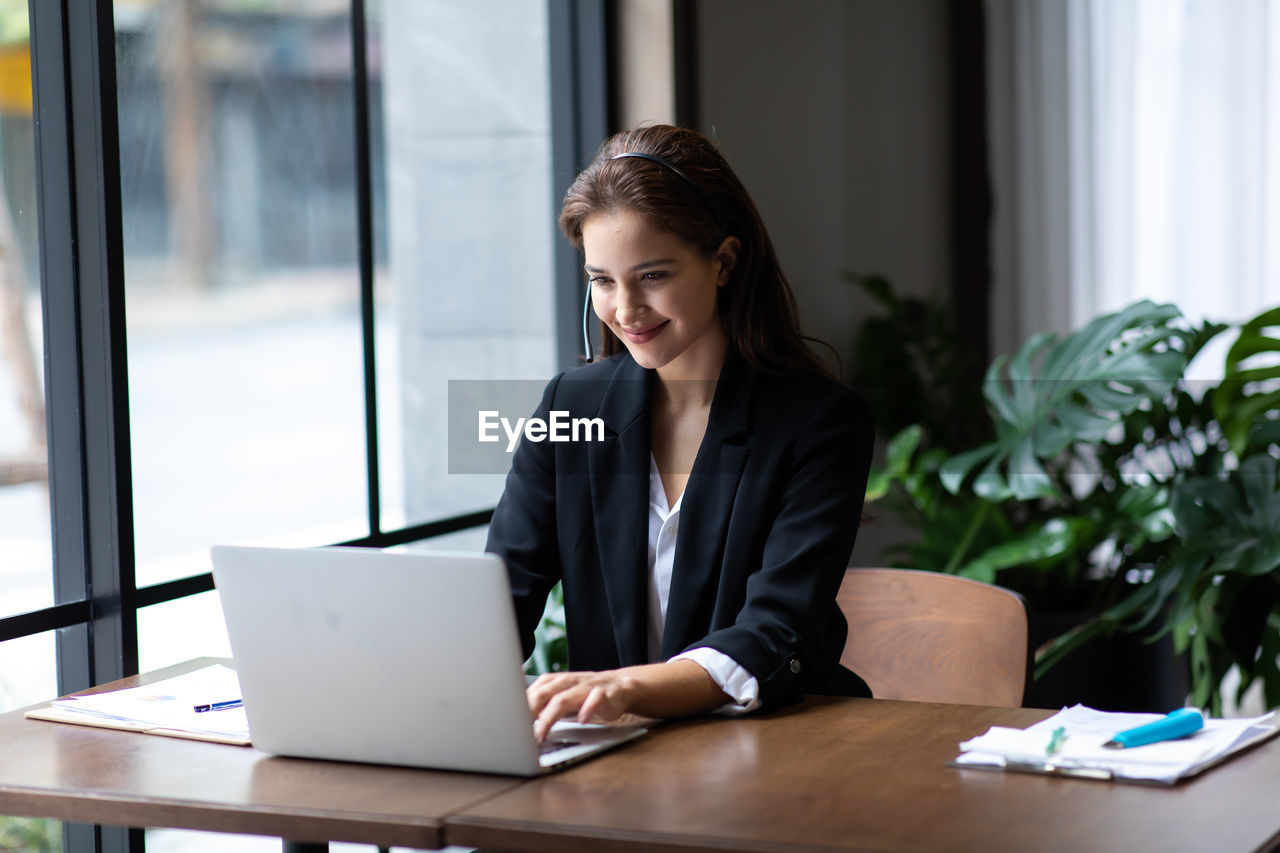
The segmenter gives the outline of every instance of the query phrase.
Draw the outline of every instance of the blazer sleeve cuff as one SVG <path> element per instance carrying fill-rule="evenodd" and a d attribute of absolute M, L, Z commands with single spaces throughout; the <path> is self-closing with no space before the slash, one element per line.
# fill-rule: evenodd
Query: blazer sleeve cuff
<path fill-rule="evenodd" d="M 708 647 L 700 647 L 686 651 L 671 658 L 669 662 L 680 660 L 690 660 L 702 667 L 731 700 L 713 712 L 735 716 L 749 713 L 760 707 L 759 686 L 756 678 L 747 670 L 726 654 Z"/>

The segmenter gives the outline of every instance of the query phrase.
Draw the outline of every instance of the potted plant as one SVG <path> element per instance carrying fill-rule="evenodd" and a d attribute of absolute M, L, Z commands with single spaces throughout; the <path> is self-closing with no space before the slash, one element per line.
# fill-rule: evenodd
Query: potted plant
<path fill-rule="evenodd" d="M 867 491 L 868 506 L 892 513 L 918 531 L 919 538 L 892 553 L 894 564 L 950 572 L 1018 589 L 1041 614 L 1052 606 L 1076 611 L 1078 623 L 1037 650 L 1037 681 L 1096 637 L 1147 630 L 1190 658 L 1193 701 L 1216 712 L 1223 706 L 1217 688 L 1230 666 L 1242 669 L 1241 691 L 1261 679 L 1269 706 L 1280 705 L 1280 674 L 1274 665 L 1280 644 L 1280 497 L 1276 461 L 1280 424 L 1275 417 L 1280 367 L 1256 363 L 1280 344 L 1267 330 L 1280 323 L 1280 308 L 1241 325 L 1239 337 L 1228 354 L 1222 382 L 1195 388 L 1183 381 L 1187 366 L 1207 342 L 1229 328 L 1215 323 L 1191 329 L 1174 306 L 1141 302 L 1095 320 L 1069 336 L 1035 335 L 1011 358 L 996 358 L 981 386 L 989 438 L 964 447 L 948 446 L 918 424 L 904 427 L 890 439 L 884 467 L 875 471 Z"/>

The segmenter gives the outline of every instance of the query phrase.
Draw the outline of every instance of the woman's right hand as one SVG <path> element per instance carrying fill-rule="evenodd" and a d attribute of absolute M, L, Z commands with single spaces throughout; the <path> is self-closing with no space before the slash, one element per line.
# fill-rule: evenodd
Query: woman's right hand
<path fill-rule="evenodd" d="M 541 744 L 557 720 L 575 716 L 578 722 L 613 721 L 628 713 L 654 718 L 681 717 L 710 711 L 730 701 L 704 668 L 691 660 L 684 659 L 671 662 L 635 666 L 597 672 L 583 671 L 542 674 L 526 689 L 529 706 L 534 719 L 534 735 Z"/>

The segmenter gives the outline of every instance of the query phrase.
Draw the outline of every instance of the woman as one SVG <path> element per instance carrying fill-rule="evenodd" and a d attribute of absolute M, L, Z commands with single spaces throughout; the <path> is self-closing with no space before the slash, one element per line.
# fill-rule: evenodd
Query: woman
<path fill-rule="evenodd" d="M 864 682 L 838 664 L 848 628 L 834 601 L 853 545 L 861 510 L 873 440 L 871 416 L 861 396 L 839 384 L 799 331 L 795 302 L 753 201 L 713 144 L 697 133 L 665 125 L 626 131 L 609 139 L 568 190 L 559 220 L 562 231 L 584 254 L 590 303 L 600 320 L 605 358 L 552 379 L 535 416 L 546 420 L 552 411 L 604 420 L 603 441 L 521 442 L 490 527 L 487 549 L 506 558 L 526 655 L 551 586 L 563 581 L 570 672 L 541 676 L 527 691 L 539 741 L 561 717 L 613 719 L 627 712 L 664 719 L 721 709 L 739 713 L 776 706 L 807 692 L 871 695 Z"/>

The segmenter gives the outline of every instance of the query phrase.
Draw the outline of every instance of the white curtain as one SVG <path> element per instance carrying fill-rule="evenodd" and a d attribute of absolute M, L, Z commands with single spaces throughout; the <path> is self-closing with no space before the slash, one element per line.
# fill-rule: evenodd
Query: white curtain
<path fill-rule="evenodd" d="M 1280 0 L 987 0 L 993 182 L 996 197 L 993 348 L 1008 352 L 1036 330 L 1075 330 L 1094 316 L 1142 298 L 1174 303 L 1191 319 L 1241 320 L 1280 302 Z"/>

